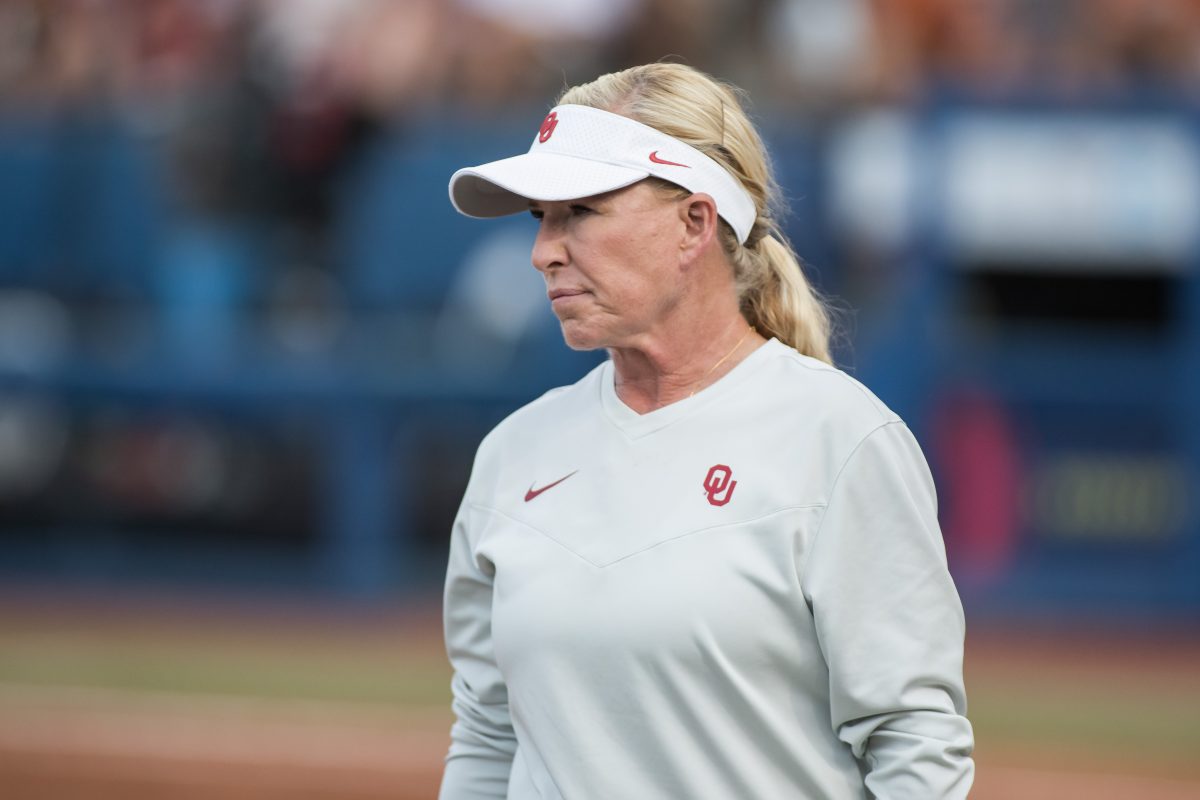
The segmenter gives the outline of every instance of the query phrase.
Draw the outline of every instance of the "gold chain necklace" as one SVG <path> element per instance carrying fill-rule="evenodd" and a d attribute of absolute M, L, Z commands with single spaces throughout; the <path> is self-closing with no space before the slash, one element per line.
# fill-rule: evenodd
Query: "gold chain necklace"
<path fill-rule="evenodd" d="M 747 330 L 730 351 L 729 351 L 719 360 L 699 379 L 697 387 L 689 394 L 689 398 L 695 395 L 700 389 L 704 381 L 724 362 L 737 351 L 751 333 L 755 331 L 754 326 L 749 326 Z"/>

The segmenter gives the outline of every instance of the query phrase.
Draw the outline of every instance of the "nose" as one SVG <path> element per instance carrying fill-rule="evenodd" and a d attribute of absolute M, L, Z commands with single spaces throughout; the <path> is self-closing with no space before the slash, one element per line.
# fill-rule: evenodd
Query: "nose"
<path fill-rule="evenodd" d="M 561 230 L 544 221 L 538 228 L 537 236 L 532 250 L 531 259 L 534 268 L 543 274 L 551 269 L 565 265 L 567 261 L 566 249 Z"/>

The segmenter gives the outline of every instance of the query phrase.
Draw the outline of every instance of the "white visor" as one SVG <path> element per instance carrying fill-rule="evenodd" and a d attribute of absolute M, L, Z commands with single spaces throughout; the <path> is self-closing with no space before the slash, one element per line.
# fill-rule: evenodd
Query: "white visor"
<path fill-rule="evenodd" d="M 450 199 L 457 210 L 464 215 L 483 218 L 502 216 L 528 210 L 530 200 L 545 201 L 574 200 L 620 189 L 652 175 L 696 193 L 706 193 L 714 199 L 718 215 L 729 223 L 740 241 L 744 243 L 758 215 L 753 201 L 737 179 L 715 161 L 689 145 L 627 117 L 587 106 L 559 105 L 548 114 L 527 153 L 454 172 L 449 185 Z"/>

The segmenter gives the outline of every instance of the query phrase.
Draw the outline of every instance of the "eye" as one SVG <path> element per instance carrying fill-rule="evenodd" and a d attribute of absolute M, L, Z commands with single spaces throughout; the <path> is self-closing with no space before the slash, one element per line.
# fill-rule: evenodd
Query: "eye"
<path fill-rule="evenodd" d="M 593 213 L 593 209 L 583 204 L 572 204 L 570 207 L 571 212 L 576 215 L 583 215 Z"/>
<path fill-rule="evenodd" d="M 531 208 L 530 211 L 531 216 L 536 220 L 540 222 L 544 216 L 544 211 L 540 209 L 536 208 Z"/>

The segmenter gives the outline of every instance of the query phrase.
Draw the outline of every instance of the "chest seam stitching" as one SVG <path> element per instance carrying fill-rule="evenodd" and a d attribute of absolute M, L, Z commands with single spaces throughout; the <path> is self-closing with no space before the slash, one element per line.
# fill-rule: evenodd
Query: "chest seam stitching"
<path fill-rule="evenodd" d="M 546 538 L 577 558 L 598 569 L 603 569 L 654 549 L 658 547 L 696 534 L 754 523 L 790 511 L 826 508 L 828 502 L 812 503 L 781 507 L 756 517 L 689 530 L 634 551 L 609 562 L 598 563 L 582 555 L 555 537 L 539 528 L 516 518 L 498 509 L 473 502 L 468 504 L 470 508 L 499 516 Z"/>

